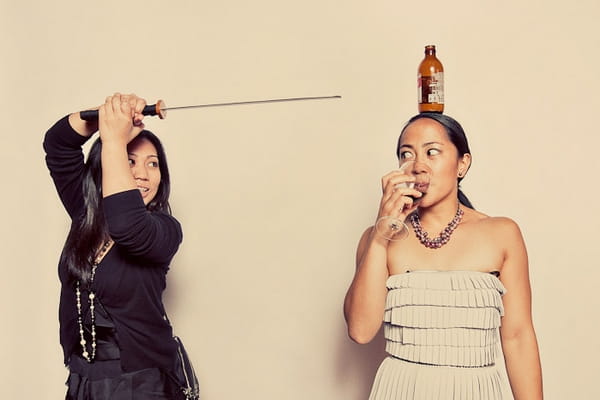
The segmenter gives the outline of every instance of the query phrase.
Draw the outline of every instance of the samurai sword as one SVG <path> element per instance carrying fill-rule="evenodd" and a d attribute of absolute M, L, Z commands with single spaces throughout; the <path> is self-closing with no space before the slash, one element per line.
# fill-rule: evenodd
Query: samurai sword
<path fill-rule="evenodd" d="M 164 100 L 158 100 L 155 104 L 145 106 L 142 112 L 143 115 L 150 116 L 157 116 L 161 119 L 165 119 L 168 111 L 175 110 L 214 107 L 257 104 L 299 101 L 333 99 L 342 98 L 338 95 L 333 96 L 322 96 L 302 97 L 282 98 L 231 102 L 215 103 L 202 104 L 170 107 L 166 107 Z M 98 110 L 86 110 L 80 112 L 80 117 L 82 120 L 91 121 L 98 119 Z"/>

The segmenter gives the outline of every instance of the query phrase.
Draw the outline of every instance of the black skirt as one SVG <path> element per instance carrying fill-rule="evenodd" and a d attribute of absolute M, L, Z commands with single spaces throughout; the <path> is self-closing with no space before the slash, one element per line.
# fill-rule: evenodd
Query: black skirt
<path fill-rule="evenodd" d="M 152 368 L 131 372 L 124 373 L 121 368 L 120 360 L 95 361 L 90 363 L 78 356 L 73 356 L 69 365 L 70 372 L 67 382 L 67 388 L 66 400 L 140 400 L 144 399 L 171 400 L 176 399 L 177 390 L 168 376 L 158 368 Z"/>
<path fill-rule="evenodd" d="M 79 354 L 72 354 L 68 365 L 69 375 L 66 383 L 67 387 L 66 400 L 172 400 L 181 398 L 181 389 L 166 372 L 158 368 L 151 368 L 130 372 L 123 372 L 121 365 L 117 334 L 110 319 L 98 312 L 96 329 L 97 335 L 97 346 L 96 355 L 93 362 L 89 363 Z M 89 334 L 89 326 L 85 327 L 87 337 Z"/>

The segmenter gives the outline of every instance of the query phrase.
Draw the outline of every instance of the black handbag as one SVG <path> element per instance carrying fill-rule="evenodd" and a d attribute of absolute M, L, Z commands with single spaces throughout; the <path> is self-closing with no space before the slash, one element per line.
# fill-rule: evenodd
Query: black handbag
<path fill-rule="evenodd" d="M 177 399 L 186 400 L 197 400 L 200 398 L 199 391 L 199 384 L 194 369 L 183 344 L 180 338 L 174 335 L 174 339 L 177 343 L 177 364 L 174 373 L 176 374 L 173 378 L 177 386 L 176 392 Z"/>

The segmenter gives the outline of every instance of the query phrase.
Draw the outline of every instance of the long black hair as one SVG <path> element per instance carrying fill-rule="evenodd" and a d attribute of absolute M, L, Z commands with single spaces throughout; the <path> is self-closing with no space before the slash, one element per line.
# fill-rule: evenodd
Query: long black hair
<path fill-rule="evenodd" d="M 110 238 L 102 207 L 102 174 L 101 157 L 102 143 L 99 137 L 91 147 L 83 171 L 82 190 L 84 201 L 84 209 L 81 218 L 73 220 L 62 254 L 62 261 L 66 263 L 70 281 L 79 281 L 83 284 L 90 283 L 92 265 L 96 256 L 96 251 Z M 170 177 L 164 148 L 158 137 L 148 130 L 143 130 L 134 138 L 130 144 L 136 141 L 145 139 L 151 142 L 157 150 L 161 178 L 156 195 L 146 207 L 149 212 L 157 211 L 172 214 L 168 200 L 170 192 Z"/>
<path fill-rule="evenodd" d="M 399 137 L 396 152 L 397 157 L 400 158 L 400 143 L 403 133 L 410 124 L 420 119 L 427 118 L 434 120 L 444 127 L 449 139 L 454 145 L 458 152 L 458 156 L 462 157 L 466 154 L 471 154 L 467 138 L 462 126 L 453 118 L 441 113 L 425 112 L 413 116 L 404 126 Z M 465 175 L 464 173 L 458 180 L 459 187 L 458 190 L 458 199 L 460 203 L 470 208 L 474 208 L 472 204 L 460 188 L 460 183 Z"/>

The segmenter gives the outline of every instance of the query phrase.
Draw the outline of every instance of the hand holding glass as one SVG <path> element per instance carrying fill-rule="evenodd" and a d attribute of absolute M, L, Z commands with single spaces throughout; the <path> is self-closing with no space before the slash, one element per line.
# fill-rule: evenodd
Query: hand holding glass
<path fill-rule="evenodd" d="M 399 189 L 404 188 L 414 189 L 421 192 L 424 196 L 429 186 L 430 174 L 430 170 L 425 164 L 419 163 L 413 160 L 410 160 L 403 163 L 399 168 L 398 172 L 414 177 L 410 182 L 397 183 L 394 187 L 394 192 Z M 405 205 L 397 211 L 397 215 L 388 215 L 380 217 L 375 224 L 375 228 L 378 234 L 391 241 L 400 240 L 408 236 L 409 230 L 404 221 L 406 216 L 402 215 Z M 406 196 L 411 198 L 413 203 L 412 209 L 423 197 L 415 197 L 407 194 Z"/>

